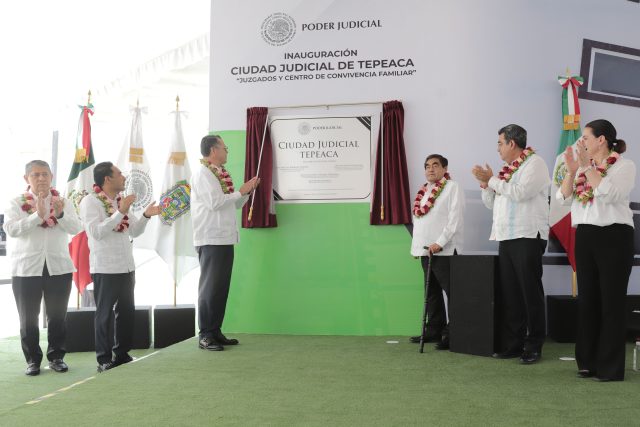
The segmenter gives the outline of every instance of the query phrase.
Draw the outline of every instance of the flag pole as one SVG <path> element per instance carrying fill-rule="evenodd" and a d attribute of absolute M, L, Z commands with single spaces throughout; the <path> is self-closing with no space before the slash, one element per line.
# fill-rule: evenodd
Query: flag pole
<path fill-rule="evenodd" d="M 81 293 L 78 284 L 76 284 L 77 294 L 76 308 L 79 310 L 80 309 Z M 87 101 L 86 108 L 90 108 L 89 107 L 91 103 L 91 98 L 92 94 L 90 88 L 87 93 Z"/>
<path fill-rule="evenodd" d="M 577 294 L 577 275 L 575 271 L 573 271 L 572 274 L 572 297 L 575 298 L 576 298 Z"/>
<path fill-rule="evenodd" d="M 262 139 L 256 175 L 257 177 L 259 174 L 264 146 L 264 145 L 268 123 L 268 111 L 266 116 Z M 252 218 L 253 209 L 255 198 L 255 192 L 257 187 L 254 187 L 251 193 L 251 203 L 248 215 L 248 221 L 251 222 Z"/>
<path fill-rule="evenodd" d="M 380 114 L 381 141 L 380 145 L 381 153 L 380 159 L 381 158 L 380 168 L 381 172 L 381 199 L 380 218 L 382 222 L 384 219 L 384 115 L 382 111 Z"/>
<path fill-rule="evenodd" d="M 178 95 L 177 95 L 175 99 L 176 103 L 176 112 L 179 112 L 179 105 L 180 99 Z"/>
<path fill-rule="evenodd" d="M 173 281 L 173 304 L 175 308 L 177 305 L 177 281 L 176 277 L 177 269 L 177 258 L 174 253 L 173 262 L 174 266 L 173 275 L 174 280 Z"/>

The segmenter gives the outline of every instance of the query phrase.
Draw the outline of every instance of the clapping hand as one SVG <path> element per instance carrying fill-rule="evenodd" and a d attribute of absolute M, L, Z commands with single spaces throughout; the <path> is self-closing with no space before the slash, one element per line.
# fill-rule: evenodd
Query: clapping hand
<path fill-rule="evenodd" d="M 591 165 L 591 159 L 587 151 L 586 145 L 583 139 L 581 137 L 576 144 L 577 150 L 577 162 L 579 166 L 585 168 Z"/>
<path fill-rule="evenodd" d="M 578 161 L 574 156 L 573 146 L 566 147 L 564 154 L 564 160 L 567 170 L 568 174 L 572 176 L 576 176 L 575 175 L 579 166 Z"/>
<path fill-rule="evenodd" d="M 46 217 L 48 213 L 48 211 L 45 205 L 45 201 L 46 199 L 47 193 L 41 191 L 38 195 L 37 199 L 36 204 L 37 213 L 40 218 L 44 220 Z"/>
<path fill-rule="evenodd" d="M 132 194 L 127 196 L 122 199 L 120 205 L 119 210 L 123 215 L 127 215 L 129 210 L 131 206 L 135 201 L 136 199 L 136 194 Z"/>
<path fill-rule="evenodd" d="M 53 202 L 54 215 L 57 217 L 59 217 L 62 213 L 64 209 L 64 200 L 62 199 L 58 199 Z"/>
<path fill-rule="evenodd" d="M 487 163 L 484 168 L 479 165 L 475 165 L 472 170 L 472 173 L 479 182 L 482 188 L 487 188 L 490 178 L 493 177 L 493 172 L 491 168 Z"/>

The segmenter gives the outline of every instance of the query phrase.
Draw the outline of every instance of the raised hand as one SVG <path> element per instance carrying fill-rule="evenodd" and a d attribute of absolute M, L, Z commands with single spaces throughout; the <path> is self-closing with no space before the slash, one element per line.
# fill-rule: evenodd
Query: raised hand
<path fill-rule="evenodd" d="M 59 217 L 63 211 L 64 207 L 64 201 L 63 199 L 59 199 L 53 202 L 54 215 L 57 217 Z"/>
<path fill-rule="evenodd" d="M 472 173 L 477 180 L 478 180 L 481 185 L 486 185 L 490 179 L 493 175 L 493 172 L 491 168 L 488 164 L 485 164 L 485 168 L 479 165 L 475 165 L 472 170 Z"/>
<path fill-rule="evenodd" d="M 570 146 L 565 149 L 564 155 L 564 160 L 567 170 L 568 174 L 572 176 L 576 176 L 575 175 L 579 166 L 578 161 L 574 156 L 573 148 Z"/>
<path fill-rule="evenodd" d="M 37 199 L 36 204 L 37 213 L 40 218 L 44 220 L 48 215 L 48 210 L 45 204 L 47 193 L 41 191 L 38 195 Z"/>
<path fill-rule="evenodd" d="M 244 195 L 248 194 L 252 191 L 258 186 L 260 182 L 260 177 L 259 179 L 257 176 L 252 178 L 241 186 L 239 190 L 242 195 Z"/>
<path fill-rule="evenodd" d="M 587 148 L 585 142 L 581 137 L 576 144 L 577 150 L 577 161 L 580 167 L 587 167 L 591 165 L 591 158 L 588 152 L 587 153 Z"/>
<path fill-rule="evenodd" d="M 149 205 L 147 206 L 143 214 L 147 217 L 155 216 L 160 214 L 162 210 L 161 206 L 156 205 L 156 204 L 155 200 Z"/>
<path fill-rule="evenodd" d="M 136 196 L 134 193 L 123 198 L 120 203 L 119 210 L 123 215 L 127 215 L 131 206 L 135 201 L 136 200 Z"/>

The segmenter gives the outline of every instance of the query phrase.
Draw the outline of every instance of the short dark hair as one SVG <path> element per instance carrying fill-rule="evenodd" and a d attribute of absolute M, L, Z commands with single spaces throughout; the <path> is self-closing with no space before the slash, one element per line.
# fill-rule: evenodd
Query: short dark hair
<path fill-rule="evenodd" d="M 223 139 L 218 135 L 208 135 L 203 137 L 201 141 L 200 148 L 201 153 L 204 158 L 210 155 L 211 149 L 221 144 Z"/>
<path fill-rule="evenodd" d="M 51 169 L 49 165 L 46 161 L 40 160 L 32 160 L 25 165 L 25 175 L 29 175 L 29 174 L 33 168 L 33 167 L 37 166 L 42 167 L 46 167 L 49 171 L 51 174 Z"/>
<path fill-rule="evenodd" d="M 522 149 L 526 149 L 527 137 L 527 131 L 519 125 L 514 124 L 510 124 L 503 127 L 498 131 L 498 135 L 504 134 L 504 139 L 508 142 L 512 140 L 516 143 L 516 145 Z"/>
<path fill-rule="evenodd" d="M 114 164 L 111 162 L 101 162 L 96 165 L 93 172 L 94 179 L 94 183 L 99 186 L 102 187 L 107 176 L 112 177 L 113 172 L 112 168 Z"/>
<path fill-rule="evenodd" d="M 429 160 L 434 159 L 438 159 L 439 162 L 442 167 L 445 168 L 448 166 L 448 159 L 443 156 L 439 154 L 431 154 L 425 159 L 424 166 L 426 170 L 427 163 Z"/>
<path fill-rule="evenodd" d="M 609 150 L 612 150 L 620 154 L 624 153 L 626 150 L 626 145 L 625 141 L 617 138 L 617 132 L 612 123 L 604 119 L 599 119 L 590 122 L 585 126 L 591 129 L 595 137 L 604 136 L 607 142 Z"/>

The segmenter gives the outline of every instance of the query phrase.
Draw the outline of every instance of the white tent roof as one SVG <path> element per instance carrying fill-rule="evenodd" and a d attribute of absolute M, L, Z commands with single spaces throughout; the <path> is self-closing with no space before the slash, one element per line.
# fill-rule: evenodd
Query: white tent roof
<path fill-rule="evenodd" d="M 190 111 L 189 123 L 184 127 L 187 139 L 191 128 L 198 135 L 207 132 L 210 0 L 192 0 L 185 2 L 160 2 L 147 0 L 98 2 L 67 0 L 56 2 L 36 0 L 28 2 L 8 2 L 2 6 L 2 24 L 0 28 L 4 59 L 0 79 L 0 92 L 3 100 L 0 104 L 0 137 L 5 147 L 10 147 L 13 161 L 10 167 L 1 167 L 4 189 L 0 189 L 0 199 L 5 200 L 21 185 L 22 165 L 32 158 L 51 160 L 51 143 L 53 131 L 59 131 L 58 187 L 62 188 L 70 168 L 80 104 L 86 104 L 88 90 L 92 90 L 92 103 L 96 106 L 93 118 L 93 140 L 97 161 L 114 160 L 122 143 L 129 120 L 129 106 L 140 100 L 140 106 L 148 106 L 149 114 L 144 117 L 145 139 L 161 147 L 158 151 L 161 156 L 168 139 L 165 135 L 168 124 L 167 113 L 175 108 L 175 96 L 181 96 L 181 109 Z"/>

